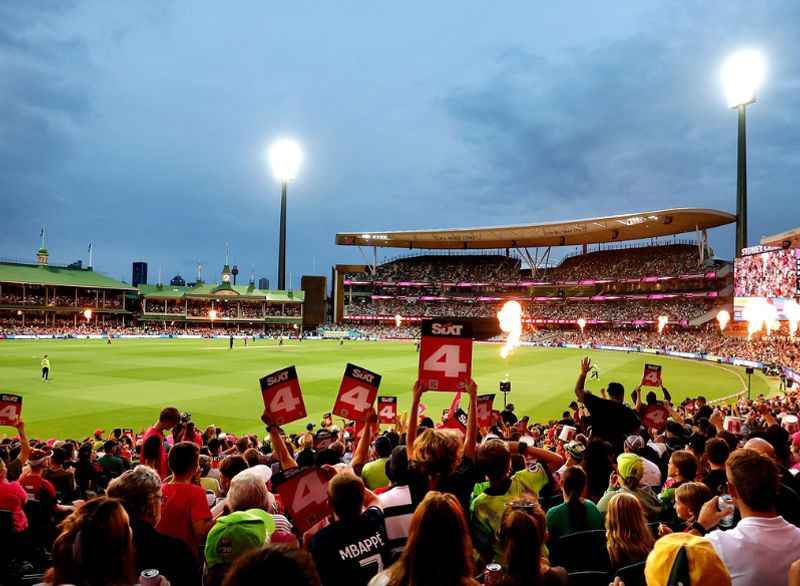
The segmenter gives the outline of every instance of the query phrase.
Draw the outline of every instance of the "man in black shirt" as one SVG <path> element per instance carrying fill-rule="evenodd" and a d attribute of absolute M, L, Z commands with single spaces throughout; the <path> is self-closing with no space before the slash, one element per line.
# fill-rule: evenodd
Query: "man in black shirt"
<path fill-rule="evenodd" d="M 323 585 L 346 584 L 350 586 L 364 586 L 390 563 L 391 559 L 383 512 L 379 507 L 370 505 L 379 503 L 377 498 L 364 488 L 363 480 L 351 473 L 344 472 L 336 475 L 328 484 L 328 498 L 335 517 L 334 522 L 318 531 L 310 540 L 309 547 Z M 362 512 L 364 504 L 366 509 Z"/>
<path fill-rule="evenodd" d="M 580 373 L 576 383 L 575 392 L 577 399 L 585 405 L 591 417 L 592 425 L 592 436 L 604 439 L 613 445 L 616 453 L 622 453 L 624 439 L 628 435 L 637 431 L 639 426 L 639 418 L 633 410 L 623 404 L 624 398 L 624 387 L 619 383 L 613 382 L 609 384 L 607 390 L 610 400 L 600 398 L 585 390 L 585 383 L 587 376 L 591 369 L 591 360 L 587 357 L 581 361 Z"/>

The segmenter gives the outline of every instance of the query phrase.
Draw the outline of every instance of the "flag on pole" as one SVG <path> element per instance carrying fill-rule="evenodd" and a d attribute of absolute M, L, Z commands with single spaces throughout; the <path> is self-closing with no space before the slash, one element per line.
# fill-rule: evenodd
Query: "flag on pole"
<path fill-rule="evenodd" d="M 91 241 L 88 245 L 88 249 L 87 252 L 91 253 L 92 248 L 92 244 Z"/>

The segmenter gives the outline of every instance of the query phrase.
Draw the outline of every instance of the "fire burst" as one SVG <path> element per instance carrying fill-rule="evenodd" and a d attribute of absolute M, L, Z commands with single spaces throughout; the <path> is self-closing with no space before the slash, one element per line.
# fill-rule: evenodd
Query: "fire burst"
<path fill-rule="evenodd" d="M 577 320 L 577 324 L 580 328 L 582 335 L 587 324 L 587 322 L 585 318 L 580 318 Z"/>
<path fill-rule="evenodd" d="M 213 320 L 214 320 L 217 318 L 218 314 L 217 310 L 213 309 L 211 310 L 210 310 L 208 314 L 210 319 Z"/>
<path fill-rule="evenodd" d="M 500 351 L 501 358 L 507 358 L 514 349 L 519 346 L 522 332 L 522 306 L 516 301 L 508 301 L 502 307 L 497 316 L 501 330 L 509 335 Z"/>
<path fill-rule="evenodd" d="M 657 325 L 658 333 L 661 334 L 662 333 L 664 328 L 667 324 L 669 320 L 667 316 L 662 315 L 658 317 L 658 327 Z"/>
<path fill-rule="evenodd" d="M 398 329 L 401 326 L 403 319 L 401 315 L 398 314 L 394 316 L 394 319 L 395 325 Z"/>
<path fill-rule="evenodd" d="M 764 327 L 766 336 L 770 335 L 773 329 L 779 328 L 780 324 L 777 318 L 777 309 L 764 298 L 752 298 L 745 307 L 742 313 L 743 319 L 748 322 L 748 340 L 751 340 L 753 335 L 758 332 Z"/>
<path fill-rule="evenodd" d="M 716 317 L 719 324 L 720 330 L 722 333 L 726 328 L 730 320 L 730 314 L 727 310 L 723 310 L 719 311 Z"/>
<path fill-rule="evenodd" d="M 83 315 L 87 322 L 91 320 L 93 313 L 91 309 L 86 309 L 83 313 Z"/>

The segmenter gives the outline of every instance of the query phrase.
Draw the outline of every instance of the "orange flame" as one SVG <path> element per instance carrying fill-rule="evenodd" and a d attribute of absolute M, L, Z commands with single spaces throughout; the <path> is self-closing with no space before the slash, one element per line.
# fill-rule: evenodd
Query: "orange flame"
<path fill-rule="evenodd" d="M 577 321 L 577 325 L 578 325 L 582 333 L 583 333 L 585 328 L 587 324 L 587 320 L 584 318 L 579 318 Z"/>
<path fill-rule="evenodd" d="M 87 322 L 91 320 L 93 313 L 91 309 L 86 309 L 83 313 L 83 315 Z"/>
<path fill-rule="evenodd" d="M 522 307 L 518 302 L 513 300 L 505 303 L 497 314 L 497 316 L 501 330 L 509 335 L 500 351 L 501 358 L 507 358 L 514 349 L 519 346 L 522 332 Z"/>
<path fill-rule="evenodd" d="M 215 320 L 217 318 L 218 314 L 217 310 L 213 309 L 212 308 L 209 312 L 209 317 L 211 320 Z"/>
<path fill-rule="evenodd" d="M 394 316 L 394 319 L 395 325 L 398 329 L 401 326 L 403 319 L 401 315 L 398 314 Z"/>
<path fill-rule="evenodd" d="M 730 320 L 730 314 L 727 310 L 723 310 L 719 311 L 716 317 L 719 324 L 720 330 L 722 333 L 726 328 Z"/>
<path fill-rule="evenodd" d="M 658 317 L 658 327 L 657 325 L 658 333 L 661 334 L 662 333 L 664 328 L 667 324 L 669 320 L 669 319 L 666 315 L 662 315 Z"/>

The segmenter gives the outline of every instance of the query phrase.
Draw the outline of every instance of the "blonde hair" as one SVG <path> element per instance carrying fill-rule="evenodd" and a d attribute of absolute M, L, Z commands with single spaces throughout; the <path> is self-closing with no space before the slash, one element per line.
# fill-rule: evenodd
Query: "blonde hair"
<path fill-rule="evenodd" d="M 618 493 L 609 502 L 606 517 L 607 547 L 609 556 L 613 565 L 617 567 L 645 560 L 654 545 L 654 537 L 646 522 L 644 511 L 639 501 L 635 496 L 625 493 Z"/>
<path fill-rule="evenodd" d="M 704 503 L 712 498 L 712 494 L 708 486 L 700 482 L 688 482 L 679 486 L 675 491 L 675 499 L 685 505 L 691 511 L 692 517 L 696 518 L 699 514 L 700 510 Z"/>
<path fill-rule="evenodd" d="M 437 478 L 446 476 L 455 470 L 460 460 L 461 445 L 456 434 L 441 430 L 428 429 L 417 437 L 413 445 L 413 460 L 427 476 Z"/>

